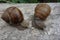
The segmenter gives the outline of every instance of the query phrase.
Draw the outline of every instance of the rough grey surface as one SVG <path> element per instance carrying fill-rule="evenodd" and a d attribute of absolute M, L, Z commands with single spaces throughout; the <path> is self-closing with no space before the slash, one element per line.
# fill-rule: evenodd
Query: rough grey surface
<path fill-rule="evenodd" d="M 18 30 L 18 28 L 11 26 L 4 21 L 0 18 L 0 40 L 60 40 L 60 3 L 46 3 L 49 4 L 51 7 L 51 11 L 52 9 L 51 13 L 47 19 L 46 18 L 45 24 L 46 26 L 45 31 L 40 30 L 36 29 L 33 27 L 32 28 L 31 19 L 33 17 L 31 17 L 34 13 L 34 9 L 37 4 L 0 4 L 0 14 L 1 14 L 3 13 L 5 9 L 11 6 L 15 6 L 19 8 L 22 12 L 24 15 L 24 19 L 29 22 L 29 27 L 28 25 L 29 28 L 22 30 Z M 1 15 L 0 15 L 0 16 L 1 16 Z"/>

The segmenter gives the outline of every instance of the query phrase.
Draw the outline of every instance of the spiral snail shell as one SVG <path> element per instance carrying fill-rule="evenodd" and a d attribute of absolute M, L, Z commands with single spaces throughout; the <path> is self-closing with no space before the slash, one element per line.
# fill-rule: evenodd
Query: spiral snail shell
<path fill-rule="evenodd" d="M 24 20 L 22 12 L 16 7 L 10 7 L 6 9 L 2 15 L 1 18 L 5 21 L 10 24 L 19 24 Z"/>
<path fill-rule="evenodd" d="M 46 19 L 49 15 L 51 11 L 51 9 L 49 5 L 48 4 L 40 3 L 42 4 L 38 4 L 35 9 L 34 17 L 33 20 L 32 25 L 37 28 L 40 29 L 44 30 L 45 26 L 46 27 L 44 23 L 44 19 L 45 21 Z"/>
<path fill-rule="evenodd" d="M 38 4 L 35 9 L 35 14 L 34 15 L 42 20 L 45 20 L 49 15 L 51 11 L 51 9 L 49 5 L 48 4 L 40 3 L 42 4 Z"/>

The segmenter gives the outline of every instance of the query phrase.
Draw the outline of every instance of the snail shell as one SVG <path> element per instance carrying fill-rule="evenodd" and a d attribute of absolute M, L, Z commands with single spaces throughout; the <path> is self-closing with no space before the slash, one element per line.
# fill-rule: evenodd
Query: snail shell
<path fill-rule="evenodd" d="M 2 15 L 1 18 L 5 21 L 10 24 L 19 24 L 24 20 L 22 12 L 16 7 L 9 7 L 9 9 L 8 7 Z"/>
<path fill-rule="evenodd" d="M 45 20 L 49 15 L 51 11 L 51 9 L 49 5 L 48 4 L 40 3 L 42 4 L 38 4 L 35 9 L 35 14 L 34 15 L 42 20 Z"/>

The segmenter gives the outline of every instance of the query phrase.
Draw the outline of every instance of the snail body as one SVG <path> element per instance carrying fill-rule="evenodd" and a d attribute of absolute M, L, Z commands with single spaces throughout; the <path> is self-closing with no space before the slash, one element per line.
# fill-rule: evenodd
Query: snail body
<path fill-rule="evenodd" d="M 32 23 L 33 27 L 43 30 L 45 30 L 43 29 L 47 27 L 45 25 L 43 21 L 44 20 L 40 20 L 39 18 L 37 18 L 34 16 Z"/>
<path fill-rule="evenodd" d="M 24 20 L 22 12 L 16 7 L 10 7 L 6 9 L 2 15 L 1 18 L 5 21 L 10 24 L 19 24 Z"/>
<path fill-rule="evenodd" d="M 44 19 L 45 21 L 46 19 L 49 15 L 51 11 L 51 9 L 49 5 L 43 3 L 39 4 L 36 6 L 34 16 L 32 24 L 33 23 L 32 25 L 35 24 L 34 28 L 35 26 L 36 28 L 44 30 L 45 26 L 46 27 L 44 23 Z"/>

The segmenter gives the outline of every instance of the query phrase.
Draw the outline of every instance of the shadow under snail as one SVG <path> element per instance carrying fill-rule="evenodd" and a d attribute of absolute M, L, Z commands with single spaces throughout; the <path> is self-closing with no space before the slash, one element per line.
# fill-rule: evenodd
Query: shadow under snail
<path fill-rule="evenodd" d="M 5 21 L 10 24 L 16 25 L 19 24 L 24 20 L 22 12 L 16 7 L 10 7 L 6 9 L 2 15 L 1 18 Z"/>
<path fill-rule="evenodd" d="M 49 15 L 51 11 L 51 9 L 49 5 L 44 3 L 42 3 L 38 4 L 35 8 L 35 11 L 33 20 L 32 25 L 37 28 L 40 29 L 44 30 L 45 26 L 46 27 L 44 23 L 44 22 Z"/>

